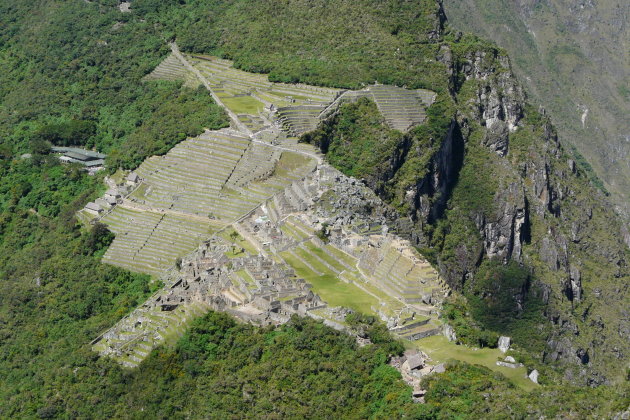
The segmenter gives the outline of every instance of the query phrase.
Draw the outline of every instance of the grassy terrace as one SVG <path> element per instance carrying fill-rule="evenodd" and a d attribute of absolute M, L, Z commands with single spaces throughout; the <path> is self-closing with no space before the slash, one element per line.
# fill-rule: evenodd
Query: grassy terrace
<path fill-rule="evenodd" d="M 246 270 L 241 270 L 234 272 L 234 274 L 244 281 L 244 282 L 250 290 L 255 289 L 256 289 L 256 282 Z"/>
<path fill-rule="evenodd" d="M 339 271 L 342 271 L 346 268 L 334 258 L 329 255 L 322 249 L 318 247 L 312 242 L 306 242 L 305 245 L 309 250 L 334 268 Z"/>
<path fill-rule="evenodd" d="M 491 349 L 487 348 L 479 349 L 474 349 L 461 345 L 457 345 L 449 341 L 442 335 L 436 335 L 411 342 L 406 340 L 405 345 L 410 348 L 417 348 L 428 354 L 435 363 L 445 362 L 451 359 L 459 360 L 469 363 L 482 365 L 494 371 L 501 373 L 513 382 L 514 384 L 527 391 L 534 389 L 537 385 L 530 381 L 526 376 L 526 368 L 522 367 L 514 369 L 495 365 L 496 361 L 504 356 L 498 349 Z"/>
<path fill-rule="evenodd" d="M 198 79 L 190 72 L 183 65 L 175 56 L 171 54 L 154 69 L 150 74 L 146 75 L 144 79 L 145 81 L 154 80 L 170 80 L 172 81 L 177 80 L 184 81 L 186 86 L 193 88 L 197 87 L 200 83 Z"/>
<path fill-rule="evenodd" d="M 158 310 L 146 311 L 140 311 L 132 314 L 126 321 L 126 325 L 121 330 L 116 332 L 117 338 L 104 339 L 93 346 L 93 350 L 99 352 L 104 351 L 108 345 L 117 345 L 124 344 L 121 348 L 122 354 L 113 358 L 129 368 L 137 367 L 142 359 L 148 356 L 153 347 L 159 344 L 173 346 L 184 333 L 193 320 L 207 312 L 209 308 L 204 304 L 196 302 L 178 308 L 171 312 L 162 312 Z M 134 327 L 136 316 L 140 316 L 145 319 L 144 324 L 138 327 Z M 157 335 L 162 338 L 153 339 Z"/>
<path fill-rule="evenodd" d="M 251 255 L 258 255 L 258 251 L 253 244 L 252 244 L 235 231 L 233 227 L 228 227 L 219 233 L 219 236 L 229 242 L 234 244 L 248 252 Z M 228 255 L 229 258 L 235 257 L 239 257 L 244 256 L 243 253 L 236 253 L 238 254 Z"/>
<path fill-rule="evenodd" d="M 291 172 L 297 169 L 310 163 L 314 164 L 314 160 L 304 155 L 299 153 L 283 151 L 281 156 L 274 169 L 273 175 L 277 176 L 282 177 L 288 176 Z"/>
<path fill-rule="evenodd" d="M 314 272 L 297 258 L 289 252 L 284 252 L 280 254 L 286 262 L 295 269 L 297 275 L 303 278 L 313 286 L 313 291 L 331 306 L 343 306 L 368 314 L 374 314 L 372 307 L 378 307 L 379 303 L 377 299 L 372 296 L 353 284 L 346 283 L 341 280 L 325 266 L 315 261 L 308 261 L 314 268 L 323 274 L 319 275 Z"/>
<path fill-rule="evenodd" d="M 365 280 L 356 267 L 357 259 L 331 245 L 325 245 L 323 249 L 309 239 L 311 231 L 300 220 L 294 217 L 289 217 L 281 227 L 283 233 L 299 241 L 304 241 L 301 247 L 296 247 L 294 250 L 282 253 L 282 257 L 295 269 L 297 274 L 313 285 L 313 290 L 317 293 L 331 306 L 345 306 L 365 313 L 374 314 L 376 309 L 389 316 L 393 315 L 404 307 L 403 303 L 386 293 L 381 286 Z"/>
<path fill-rule="evenodd" d="M 231 110 L 237 114 L 246 114 L 257 115 L 263 108 L 265 105 L 254 98 L 250 96 L 244 96 L 234 97 L 219 95 L 220 98 L 225 105 Z"/>
<path fill-rule="evenodd" d="M 201 223 L 197 220 L 193 220 L 171 215 L 162 215 L 151 212 L 143 212 L 120 207 L 102 220 L 117 236 L 103 257 L 103 261 L 136 271 L 156 275 L 173 264 L 177 257 L 183 256 L 196 248 L 201 241 L 212 234 L 214 229 L 211 223 Z"/>
<path fill-rule="evenodd" d="M 356 258 L 355 258 L 348 254 L 331 245 L 326 245 L 326 249 L 332 254 L 339 260 L 352 267 L 356 266 L 357 262 Z"/>

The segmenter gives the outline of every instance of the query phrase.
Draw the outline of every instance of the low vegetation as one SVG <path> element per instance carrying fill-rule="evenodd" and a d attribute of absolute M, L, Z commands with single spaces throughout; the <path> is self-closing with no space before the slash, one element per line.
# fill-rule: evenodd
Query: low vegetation
<path fill-rule="evenodd" d="M 388 171 L 389 162 L 402 152 L 400 148 L 402 139 L 402 133 L 389 129 L 384 118 L 378 109 L 375 103 L 365 98 L 361 98 L 355 103 L 350 103 L 342 106 L 340 112 L 334 115 L 331 120 L 321 125 L 317 130 L 305 134 L 301 140 L 319 147 L 323 153 L 327 154 L 328 161 L 345 174 L 359 179 L 369 177 L 372 184 L 376 182 L 373 178 L 378 174 Z"/>
<path fill-rule="evenodd" d="M 107 163 L 112 169 L 117 168 L 133 169 L 139 166 L 147 156 L 156 155 L 162 155 L 169 151 L 173 146 L 189 137 L 194 137 L 202 133 L 206 129 L 213 130 L 229 126 L 228 118 L 222 109 L 215 104 L 211 97 L 203 86 L 194 90 L 185 88 L 180 90 L 172 91 L 169 86 L 165 87 L 159 86 L 170 82 L 150 82 L 157 84 L 159 99 L 153 102 L 154 108 L 149 118 L 143 121 L 141 125 L 118 147 L 111 150 Z"/>

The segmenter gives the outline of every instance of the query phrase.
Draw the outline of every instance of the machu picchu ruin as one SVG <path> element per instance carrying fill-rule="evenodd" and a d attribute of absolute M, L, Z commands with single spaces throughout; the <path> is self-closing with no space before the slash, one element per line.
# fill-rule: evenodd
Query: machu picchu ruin
<path fill-rule="evenodd" d="M 9 419 L 583 419 L 630 419 L 630 194 L 630 127 L 624 131 L 630 102 L 629 1 L 326 0 L 266 1 L 151 0 L 0 1 L 0 373 L 0 420 Z"/>
<path fill-rule="evenodd" d="M 268 82 L 266 75 L 248 73 L 234 68 L 230 61 L 207 56 L 183 55 L 173 43 L 172 52 L 146 79 L 180 80 L 189 86 L 204 85 L 216 102 L 224 107 L 231 120 L 231 127 L 207 132 L 178 144 L 164 155 L 151 157 L 118 181 L 108 178 L 108 193 L 81 210 L 81 219 L 104 223 L 116 236 L 103 257 L 103 262 L 151 275 L 163 282 L 164 287 L 92 343 L 94 351 L 114 358 L 126 367 L 136 367 L 156 345 L 182 335 L 191 320 L 211 309 L 228 312 L 240 320 L 258 325 L 282 324 L 295 314 L 319 319 L 336 328 L 345 328 L 339 309 L 377 315 L 397 337 L 414 340 L 443 332 L 438 316 L 440 304 L 450 291 L 433 267 L 404 239 L 397 235 L 397 215 L 360 181 L 344 175 L 325 162 L 313 146 L 297 142 L 300 134 L 313 130 L 342 104 L 365 96 L 373 100 L 391 128 L 404 131 L 425 121 L 425 109 L 435 100 L 434 92 L 374 84 L 358 91 Z"/>

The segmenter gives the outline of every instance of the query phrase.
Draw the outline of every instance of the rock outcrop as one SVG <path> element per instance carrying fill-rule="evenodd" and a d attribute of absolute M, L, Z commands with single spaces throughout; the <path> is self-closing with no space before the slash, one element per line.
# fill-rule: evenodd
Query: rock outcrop
<path fill-rule="evenodd" d="M 508 58 L 496 47 L 488 47 L 475 52 L 443 44 L 438 51 L 435 59 L 444 64 L 450 77 L 450 95 L 455 104 L 456 111 L 442 139 L 430 138 L 428 143 L 439 147 L 419 149 L 409 133 L 404 134 L 397 150 L 382 167 L 389 168 L 370 175 L 366 183 L 384 198 L 400 205 L 408 224 L 399 230 L 420 247 L 432 247 L 442 275 L 454 289 L 466 291 L 467 284 L 473 284 L 477 269 L 483 260 L 495 260 L 505 264 L 515 262 L 529 272 L 531 280 L 511 298 L 517 313 L 526 309 L 528 298 L 539 300 L 547 306 L 544 312 L 551 327 L 547 340 L 546 360 L 565 362 L 578 370 L 568 375 L 577 382 L 601 383 L 605 377 L 615 377 L 619 373 L 611 368 L 620 353 L 627 354 L 630 350 L 617 331 L 624 331 L 622 319 L 630 274 L 626 260 L 628 231 L 620 222 L 604 195 L 589 183 L 589 179 L 559 142 L 556 132 L 544 110 L 529 106 L 524 91 L 512 72 Z M 420 157 L 426 162 L 415 181 L 401 186 L 397 184 L 408 160 Z M 396 188 L 403 189 L 402 198 L 396 196 Z"/>

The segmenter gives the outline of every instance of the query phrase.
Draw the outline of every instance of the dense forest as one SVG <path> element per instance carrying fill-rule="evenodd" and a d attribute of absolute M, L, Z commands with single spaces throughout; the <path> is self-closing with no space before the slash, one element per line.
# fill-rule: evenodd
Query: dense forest
<path fill-rule="evenodd" d="M 79 145 L 107 153 L 108 171 L 134 167 L 151 154 L 162 154 L 183 138 L 228 125 L 226 116 L 204 91 L 185 88 L 180 83 L 141 81 L 169 53 L 166 42 L 175 38 L 185 51 L 211 53 L 235 60 L 236 65 L 248 71 L 270 72 L 270 79 L 355 88 L 372 81 L 432 89 L 440 94 L 427 125 L 412 132 L 415 142 L 435 149 L 455 110 L 451 93 L 461 81 L 447 79 L 443 63 L 425 58 L 437 54 L 441 16 L 436 1 L 401 2 L 341 1 L 328 8 L 321 2 L 288 1 L 277 7 L 270 2 L 134 0 L 131 13 L 120 13 L 117 0 L 83 1 L 38 0 L 31 2 L 0 2 L 0 298 L 0 418 L 401 418 L 491 418 L 569 415 L 574 417 L 603 416 L 628 408 L 627 384 L 589 389 L 558 383 L 525 394 L 504 378 L 484 368 L 456 362 L 426 381 L 426 405 L 411 403 L 411 390 L 387 363 L 389 356 L 402 352 L 401 344 L 391 340 L 374 320 L 369 327 L 375 345 L 360 347 L 349 337 L 312 320 L 294 319 L 283 327 L 262 329 L 237 324 L 226 315 L 211 313 L 199 321 L 172 347 L 156 349 L 137 371 L 128 371 L 91 351 L 88 342 L 135 307 L 159 285 L 149 277 L 99 263 L 112 235 L 102 228 L 82 229 L 73 214 L 103 190 L 102 175 L 91 177 L 74 165 L 61 165 L 49 152 L 50 145 Z M 447 314 L 470 345 L 496 340 L 496 333 L 478 325 L 501 328 L 485 306 L 511 316 L 509 304 L 474 300 L 469 303 L 453 302 Z M 358 120 L 348 141 L 353 142 L 365 130 L 386 140 L 379 153 L 390 155 L 400 134 L 373 129 L 381 123 L 370 103 L 359 103 L 347 118 Z M 350 173 L 369 178 L 374 163 L 366 145 L 334 154 Z M 402 212 L 405 203 L 394 201 L 410 176 L 427 169 L 421 155 L 398 174 L 399 184 L 384 184 L 382 190 Z M 487 263 L 486 276 L 468 296 L 482 296 L 504 272 Z M 454 225 L 434 227 L 433 243 L 457 242 Z M 494 48 L 475 38 L 463 37 L 454 49 L 461 55 L 474 48 Z M 526 281 L 517 268 L 508 267 L 510 279 Z M 439 246 L 438 253 L 447 253 L 453 248 Z M 486 152 L 479 150 L 481 166 Z"/>

